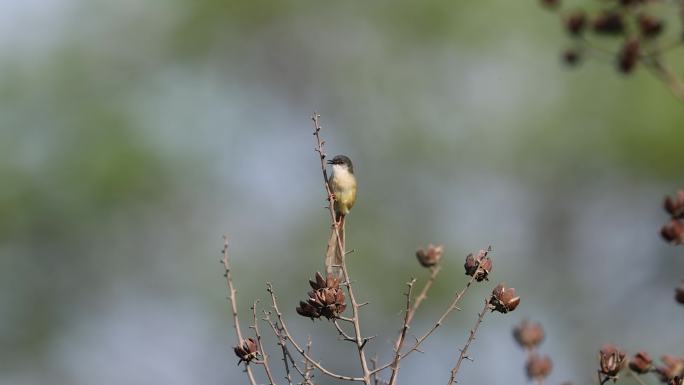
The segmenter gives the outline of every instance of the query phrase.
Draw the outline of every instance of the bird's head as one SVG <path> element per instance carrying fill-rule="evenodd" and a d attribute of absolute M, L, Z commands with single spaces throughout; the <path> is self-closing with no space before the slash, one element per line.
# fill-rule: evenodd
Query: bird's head
<path fill-rule="evenodd" d="M 350 158 L 344 155 L 337 155 L 331 159 L 326 162 L 334 167 L 332 168 L 334 169 L 339 168 L 351 172 L 349 173 L 353 173 L 353 167 L 352 162 Z"/>

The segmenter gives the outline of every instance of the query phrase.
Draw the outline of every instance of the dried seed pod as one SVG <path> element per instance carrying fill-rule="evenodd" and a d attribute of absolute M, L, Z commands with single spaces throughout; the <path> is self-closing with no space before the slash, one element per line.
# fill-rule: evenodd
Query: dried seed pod
<path fill-rule="evenodd" d="M 680 218 L 680 219 L 684 218 L 684 190 L 679 190 L 674 197 L 666 196 L 664 200 L 664 207 L 667 212 L 675 219 Z"/>
<path fill-rule="evenodd" d="M 540 0 L 542 6 L 544 6 L 551 9 L 554 9 L 559 7 L 561 2 L 560 0 Z"/>
<path fill-rule="evenodd" d="M 505 283 L 500 283 L 493 289 L 492 296 L 490 302 L 491 307 L 492 305 L 492 311 L 497 311 L 503 313 L 515 310 L 519 304 L 520 301 L 520 297 L 516 295 L 514 288 L 508 288 Z"/>
<path fill-rule="evenodd" d="M 678 303 L 683 304 L 684 304 L 684 279 L 680 284 L 675 290 L 675 298 Z"/>
<path fill-rule="evenodd" d="M 640 43 L 638 39 L 628 39 L 623 45 L 618 55 L 618 67 L 620 71 L 626 74 L 631 73 L 635 68 L 639 58 L 640 50 Z"/>
<path fill-rule="evenodd" d="M 665 364 L 656 368 L 656 372 L 659 376 L 661 380 L 666 383 L 677 377 L 681 378 L 684 377 L 684 357 L 677 357 L 670 355 L 663 355 L 660 360 Z"/>
<path fill-rule="evenodd" d="M 518 344 L 522 347 L 529 350 L 533 349 L 539 345 L 544 340 L 545 334 L 541 324 L 529 322 L 528 320 L 523 320 L 521 324 L 515 327 L 513 331 L 513 335 Z"/>
<path fill-rule="evenodd" d="M 637 20 L 638 26 L 642 36 L 648 38 L 652 38 L 656 37 L 662 33 L 664 29 L 664 25 L 663 21 L 656 18 L 650 15 L 641 13 L 643 14 L 638 15 Z"/>
<path fill-rule="evenodd" d="M 586 14 L 583 10 L 579 10 L 571 13 L 566 16 L 564 20 L 565 27 L 568 32 L 571 36 L 577 36 L 581 35 L 585 28 L 587 24 L 587 19 Z"/>
<path fill-rule="evenodd" d="M 684 225 L 679 220 L 675 219 L 671 219 L 667 224 L 662 227 L 660 233 L 664 240 L 674 245 L 679 245 L 684 243 Z"/>
<path fill-rule="evenodd" d="M 308 302 L 300 301 L 300 306 L 296 308 L 296 311 L 299 315 L 313 319 L 318 318 L 321 316 L 320 311 L 314 306 L 309 304 Z"/>
<path fill-rule="evenodd" d="M 416 251 L 416 256 L 420 264 L 424 267 L 431 267 L 436 265 L 440 262 L 443 255 L 444 249 L 442 245 L 436 246 L 431 244 L 426 248 L 421 248 Z"/>
<path fill-rule="evenodd" d="M 297 313 L 305 317 L 316 319 L 322 316 L 328 319 L 333 319 L 338 317 L 346 308 L 344 291 L 340 287 L 339 279 L 329 273 L 325 279 L 321 274 L 317 272 L 314 280 L 310 280 L 309 283 L 313 290 L 309 292 L 307 301 L 300 301 L 300 306 L 296 308 Z"/>
<path fill-rule="evenodd" d="M 644 374 L 649 372 L 652 367 L 652 360 L 650 356 L 647 352 L 643 351 L 638 351 L 640 352 L 636 353 L 629 363 L 629 368 L 636 373 L 640 374 Z"/>
<path fill-rule="evenodd" d="M 599 369 L 600 373 L 612 379 L 616 379 L 618 374 L 624 367 L 626 363 L 625 358 L 627 354 L 612 344 L 605 344 L 599 352 Z"/>
<path fill-rule="evenodd" d="M 553 367 L 552 360 L 547 356 L 540 356 L 536 354 L 529 355 L 526 365 L 526 370 L 528 378 L 536 380 L 542 380 L 548 376 L 551 372 Z"/>
<path fill-rule="evenodd" d="M 580 51 L 576 49 L 568 49 L 563 52 L 562 57 L 563 62 L 570 67 L 573 67 L 577 65 L 581 62 L 582 56 Z"/>
<path fill-rule="evenodd" d="M 479 251 L 477 257 L 474 257 L 471 253 L 467 257 L 464 266 L 465 270 L 465 274 L 469 276 L 474 276 L 476 281 L 480 282 L 484 280 L 488 280 L 488 275 L 491 271 L 493 266 L 491 259 L 486 255 L 491 251 L 491 247 L 486 250 L 483 249 Z"/>
<path fill-rule="evenodd" d="M 643 0 L 620 0 L 620 5 L 621 5 L 626 7 L 631 6 L 646 2 Z"/>
<path fill-rule="evenodd" d="M 234 347 L 234 351 L 236 355 L 239 359 L 238 365 L 243 362 L 247 364 L 257 357 L 258 353 L 258 346 L 256 341 L 252 338 L 247 338 Z"/>
<path fill-rule="evenodd" d="M 619 35 L 623 33 L 625 29 L 625 24 L 623 20 L 622 16 L 619 12 L 613 11 L 603 11 L 597 15 L 593 21 L 593 28 L 595 32 L 599 34 L 610 35 Z"/>

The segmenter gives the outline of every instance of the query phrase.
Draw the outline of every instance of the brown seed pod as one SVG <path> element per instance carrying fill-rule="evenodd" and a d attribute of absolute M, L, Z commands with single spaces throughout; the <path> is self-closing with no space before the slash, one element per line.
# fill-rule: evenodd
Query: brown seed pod
<path fill-rule="evenodd" d="M 490 302 L 491 307 L 492 305 L 492 311 L 497 311 L 503 313 L 515 310 L 520 302 L 520 297 L 516 295 L 515 288 L 508 288 L 505 283 L 500 283 L 493 289 L 492 296 Z"/>
<path fill-rule="evenodd" d="M 610 378 L 616 379 L 621 369 L 623 369 L 626 363 L 625 358 L 627 354 L 612 344 L 605 344 L 599 352 L 599 369 L 600 373 Z"/>
<path fill-rule="evenodd" d="M 258 353 L 258 346 L 256 341 L 252 338 L 247 338 L 233 348 L 236 355 L 239 359 L 238 365 L 243 362 L 247 364 L 257 357 Z"/>
<path fill-rule="evenodd" d="M 541 324 L 529 322 L 528 320 L 523 320 L 520 325 L 516 326 L 513 331 L 513 335 L 517 343 L 522 347 L 529 350 L 533 349 L 539 345 L 544 340 L 545 336 L 544 330 Z"/>

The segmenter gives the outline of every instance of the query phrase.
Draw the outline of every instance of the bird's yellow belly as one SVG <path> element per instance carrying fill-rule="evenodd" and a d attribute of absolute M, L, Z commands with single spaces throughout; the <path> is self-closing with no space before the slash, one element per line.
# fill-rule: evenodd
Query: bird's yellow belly
<path fill-rule="evenodd" d="M 356 199 L 356 182 L 352 176 L 345 176 L 341 177 L 337 176 L 331 179 L 331 190 L 335 196 L 334 209 L 338 214 L 347 215 L 354 204 Z"/>

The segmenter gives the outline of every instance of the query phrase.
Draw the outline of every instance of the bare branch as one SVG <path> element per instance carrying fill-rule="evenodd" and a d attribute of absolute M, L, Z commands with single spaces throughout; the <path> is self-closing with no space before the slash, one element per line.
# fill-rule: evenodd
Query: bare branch
<path fill-rule="evenodd" d="M 409 317 L 409 323 L 410 323 L 417 310 L 425 299 L 427 298 L 427 294 L 431 288 L 437 276 L 441 270 L 441 265 L 439 264 L 434 266 L 430 268 L 431 273 L 428 280 L 419 294 L 414 301 L 413 305 L 411 308 L 411 313 Z"/>
<path fill-rule="evenodd" d="M 263 366 L 266 373 L 268 379 L 271 385 L 276 385 L 269 364 L 269 357 L 263 347 L 261 340 L 261 334 L 258 325 L 258 321 L 256 313 L 256 307 L 258 302 L 258 300 L 253 303 L 252 309 L 253 317 L 253 326 L 251 326 L 255 333 L 257 344 L 263 358 L 261 363 Z"/>
<path fill-rule="evenodd" d="M 427 294 L 431 288 L 437 276 L 441 270 L 441 265 L 438 264 L 430 268 L 431 273 L 427 281 L 423 287 L 420 293 L 416 298 L 413 303 L 411 307 L 407 309 L 407 318 L 405 321 L 405 326 L 410 326 L 411 323 L 418 309 L 422 303 L 427 297 Z M 398 336 L 394 346 L 395 351 L 401 351 L 401 345 L 404 341 L 404 337 L 402 337 L 403 327 Z"/>
<path fill-rule="evenodd" d="M 273 321 L 270 316 L 270 313 L 264 312 L 265 317 L 264 319 L 270 326 L 274 334 L 278 339 L 278 344 L 281 348 L 283 355 L 283 359 L 285 367 L 286 375 L 286 379 L 288 380 L 288 384 L 292 384 L 291 374 L 289 369 L 288 360 L 294 369 L 305 379 L 305 384 L 306 382 L 305 372 L 302 371 L 295 362 L 286 345 L 287 339 L 283 336 L 282 329 L 277 323 L 277 321 Z"/>
<path fill-rule="evenodd" d="M 220 261 L 224 268 L 224 276 L 226 280 L 229 292 L 229 299 L 231 303 L 231 308 L 234 327 L 238 341 L 237 345 L 242 345 L 243 341 L 237 310 L 236 297 L 236 291 L 234 287 L 231 274 L 229 254 L 228 251 L 228 241 L 227 236 L 224 235 L 224 244 L 222 252 L 223 257 Z M 256 381 L 251 368 L 247 361 L 245 364 L 245 369 L 251 385 L 256 385 Z"/>
<path fill-rule="evenodd" d="M 407 331 L 409 327 L 413 313 L 411 303 L 412 291 L 416 280 L 414 279 L 407 283 L 408 288 L 406 294 L 406 306 L 404 322 L 395 348 L 395 353 L 393 362 L 391 366 L 392 372 L 389 383 L 389 385 L 395 385 L 396 383 L 401 355 L 401 349 L 403 345 Z"/>
<path fill-rule="evenodd" d="M 470 330 L 468 339 L 464 347 L 460 350 L 460 354 L 455 366 L 451 371 L 451 375 L 447 385 L 451 385 L 455 383 L 457 374 L 464 359 L 469 359 L 467 355 L 467 351 L 469 347 L 475 339 L 475 335 L 486 313 L 491 307 L 490 303 L 491 297 L 485 299 L 484 306 L 478 315 L 477 321 L 474 327 Z"/>

